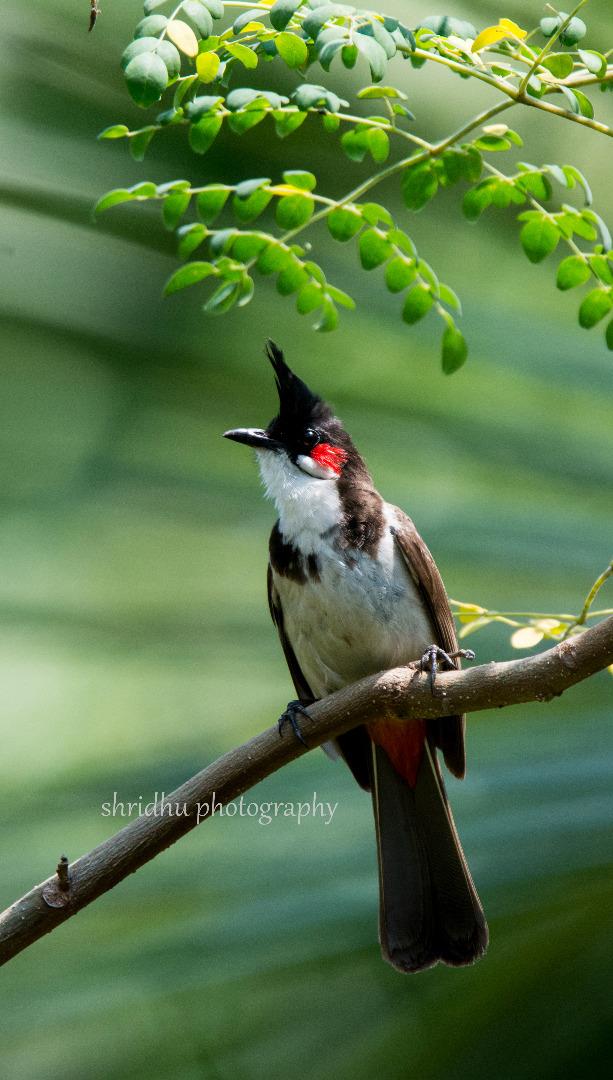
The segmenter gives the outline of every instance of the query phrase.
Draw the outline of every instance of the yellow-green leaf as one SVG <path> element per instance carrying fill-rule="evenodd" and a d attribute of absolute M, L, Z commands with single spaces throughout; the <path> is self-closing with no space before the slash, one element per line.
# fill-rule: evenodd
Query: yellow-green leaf
<path fill-rule="evenodd" d="M 217 74 L 220 64 L 220 59 L 216 52 L 205 52 L 199 54 L 196 59 L 196 67 L 200 80 L 205 83 L 211 82 Z"/>
<path fill-rule="evenodd" d="M 528 33 L 512 21 L 507 19 L 500 19 L 498 24 L 484 29 L 477 37 L 473 43 L 471 51 L 477 52 L 510 36 L 524 39 Z"/>
<path fill-rule="evenodd" d="M 241 62 L 245 68 L 252 69 L 256 68 L 258 64 L 258 56 L 253 50 L 237 42 L 226 45 L 227 51 Z"/>

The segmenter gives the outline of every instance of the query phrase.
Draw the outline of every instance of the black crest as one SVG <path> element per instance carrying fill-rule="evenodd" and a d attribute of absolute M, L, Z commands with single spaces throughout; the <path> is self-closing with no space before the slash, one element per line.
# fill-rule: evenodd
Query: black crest
<path fill-rule="evenodd" d="M 282 433 L 286 436 L 299 432 L 312 425 L 316 425 L 330 419 L 332 414 L 328 405 L 308 388 L 305 383 L 292 372 L 285 361 L 282 350 L 272 341 L 268 340 L 266 344 L 266 353 L 274 370 L 280 405 L 278 416 L 269 425 L 269 432 L 278 435 Z"/>

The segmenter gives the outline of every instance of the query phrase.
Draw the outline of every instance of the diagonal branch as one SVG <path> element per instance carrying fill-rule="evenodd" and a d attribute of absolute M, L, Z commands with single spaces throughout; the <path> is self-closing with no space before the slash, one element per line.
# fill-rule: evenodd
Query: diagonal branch
<path fill-rule="evenodd" d="M 0 965 L 8 960 L 120 882 L 208 817 L 215 799 L 218 806 L 227 803 L 307 751 L 294 737 L 280 738 L 275 725 L 227 753 L 168 795 L 151 816 L 144 815 L 70 865 L 62 858 L 56 875 L 31 890 L 0 915 Z M 449 672 L 438 676 L 436 694 L 432 696 L 428 677 L 407 666 L 370 676 L 312 705 L 301 727 L 310 749 L 349 729 L 384 717 L 406 721 L 507 706 L 532 701 L 547 701 L 613 663 L 613 616 L 545 652 L 509 662 L 488 664 L 468 670 Z M 186 808 L 185 816 L 162 808 L 177 805 Z"/>

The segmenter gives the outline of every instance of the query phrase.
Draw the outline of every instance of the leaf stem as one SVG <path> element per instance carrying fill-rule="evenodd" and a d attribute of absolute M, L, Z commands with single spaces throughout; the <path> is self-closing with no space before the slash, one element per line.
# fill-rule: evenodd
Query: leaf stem
<path fill-rule="evenodd" d="M 578 617 L 575 619 L 574 626 L 583 626 L 590 615 L 590 609 L 599 591 L 609 577 L 613 576 L 613 559 L 609 564 L 596 580 L 587 594 L 583 607 Z M 562 637 L 566 638 L 574 627 L 571 625 Z"/>

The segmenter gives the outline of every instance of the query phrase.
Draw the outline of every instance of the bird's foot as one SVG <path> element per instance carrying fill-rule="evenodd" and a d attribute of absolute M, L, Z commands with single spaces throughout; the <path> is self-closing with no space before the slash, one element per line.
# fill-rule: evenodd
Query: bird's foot
<path fill-rule="evenodd" d="M 419 662 L 419 670 L 422 672 L 429 671 L 431 692 L 434 694 L 435 682 L 439 670 L 451 670 L 455 669 L 454 659 L 459 658 L 463 658 L 469 660 L 475 660 L 475 654 L 472 650 L 466 649 L 460 649 L 452 653 L 448 653 L 437 645 L 433 644 L 427 648 Z"/>
<path fill-rule="evenodd" d="M 286 724 L 290 725 L 297 739 L 305 746 L 308 746 L 301 732 L 298 720 L 298 716 L 303 715 L 308 718 L 309 715 L 304 705 L 297 699 L 289 702 L 286 708 L 278 720 L 278 725 L 279 735 L 282 736 L 283 732 L 283 728 Z"/>

